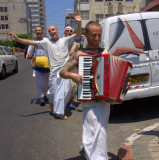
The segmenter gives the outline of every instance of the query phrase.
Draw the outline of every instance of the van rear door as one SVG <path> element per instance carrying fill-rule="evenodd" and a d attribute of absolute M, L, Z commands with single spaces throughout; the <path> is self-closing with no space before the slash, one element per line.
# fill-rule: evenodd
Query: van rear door
<path fill-rule="evenodd" d="M 151 72 L 151 76 L 152 82 L 151 80 L 152 86 L 152 87 L 157 86 L 159 86 L 159 12 L 153 12 L 149 13 L 145 12 L 146 13 L 141 13 L 142 19 L 143 17 L 144 24 L 145 24 L 148 35 L 147 34 L 149 45 L 149 52 L 150 62 Z"/>
<path fill-rule="evenodd" d="M 151 74 L 150 67 L 149 54 L 147 51 L 147 47 L 144 32 L 142 18 L 140 13 L 138 13 L 134 14 L 122 15 L 108 18 L 104 20 L 100 23 L 103 29 L 101 47 L 107 48 L 113 54 L 121 57 L 122 58 L 127 60 L 133 64 L 133 68 L 131 73 L 132 79 L 131 88 L 130 86 L 130 91 L 133 90 L 141 88 L 147 88 L 151 86 Z"/>

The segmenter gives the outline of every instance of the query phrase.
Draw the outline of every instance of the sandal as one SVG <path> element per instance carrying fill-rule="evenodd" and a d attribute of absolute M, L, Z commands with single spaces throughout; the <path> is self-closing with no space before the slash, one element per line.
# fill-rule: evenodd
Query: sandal
<path fill-rule="evenodd" d="M 65 115 L 60 116 L 60 115 L 55 114 L 55 117 L 54 115 L 55 119 L 67 120 L 67 116 Z"/>

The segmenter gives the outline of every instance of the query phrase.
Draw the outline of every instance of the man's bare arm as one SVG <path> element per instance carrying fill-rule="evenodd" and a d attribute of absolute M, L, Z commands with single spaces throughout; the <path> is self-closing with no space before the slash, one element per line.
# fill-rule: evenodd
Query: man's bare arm
<path fill-rule="evenodd" d="M 78 53 L 74 53 L 74 55 L 70 57 L 70 58 L 66 64 L 65 65 L 60 72 L 60 76 L 65 79 L 72 79 L 74 82 L 79 84 L 80 83 L 81 85 L 82 81 L 82 76 L 76 73 L 72 73 L 71 71 L 78 65 L 78 57 L 79 55 L 83 55 L 86 54 L 80 51 L 76 52 Z"/>
<path fill-rule="evenodd" d="M 79 50 L 79 46 L 78 43 L 74 42 L 74 43 L 70 51 L 69 50 L 69 55 L 72 56 L 73 56 L 73 54 Z"/>
<path fill-rule="evenodd" d="M 15 36 L 17 35 L 12 32 L 9 32 L 8 34 L 12 40 L 13 40 L 20 43 L 28 45 L 32 45 L 37 47 L 37 45 L 36 41 L 31 40 L 27 39 L 17 38 L 19 37 Z"/>
<path fill-rule="evenodd" d="M 81 36 L 81 22 L 82 20 L 79 14 L 78 13 L 74 13 L 74 18 L 77 22 L 77 26 L 75 34 L 75 39 L 76 39 Z"/>

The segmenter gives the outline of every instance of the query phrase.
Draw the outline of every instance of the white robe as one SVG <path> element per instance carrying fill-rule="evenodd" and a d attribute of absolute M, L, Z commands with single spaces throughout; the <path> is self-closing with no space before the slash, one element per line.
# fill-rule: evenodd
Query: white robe
<path fill-rule="evenodd" d="M 54 113 L 58 114 L 59 115 L 64 115 L 64 109 L 70 98 L 71 88 L 71 80 L 69 79 L 64 79 L 59 76 L 59 72 L 58 71 L 57 75 L 53 76 L 49 78 L 49 102 L 52 103 L 53 103 L 54 108 L 53 108 Z"/>
<path fill-rule="evenodd" d="M 108 151 L 107 144 L 107 131 L 106 131 L 108 123 L 110 111 L 110 104 L 103 101 L 99 101 L 101 102 L 86 102 L 82 103 L 83 107 L 83 144 L 87 159 L 88 160 L 108 160 L 107 149 Z"/>
<path fill-rule="evenodd" d="M 33 77 L 37 78 L 36 79 L 36 84 L 38 93 L 40 98 L 45 96 L 46 95 L 48 90 L 49 76 L 49 71 L 48 73 L 38 72 L 40 71 L 33 70 Z M 27 52 L 28 53 L 32 56 L 35 54 L 35 56 L 40 55 L 46 56 L 47 58 L 47 53 L 46 51 L 41 49 L 37 49 L 37 48 L 31 45 L 29 45 Z"/>
<path fill-rule="evenodd" d="M 49 73 L 44 73 L 36 71 L 35 72 L 36 83 L 38 94 L 39 92 L 39 97 L 43 97 L 46 96 L 48 89 L 48 85 L 49 81 L 48 83 L 49 75 Z"/>

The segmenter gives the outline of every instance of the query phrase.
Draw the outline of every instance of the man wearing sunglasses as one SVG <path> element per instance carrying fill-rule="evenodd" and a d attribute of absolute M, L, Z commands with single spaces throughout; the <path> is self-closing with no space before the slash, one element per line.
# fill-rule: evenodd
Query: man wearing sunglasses
<path fill-rule="evenodd" d="M 71 79 L 71 92 L 70 99 L 67 105 L 68 109 L 73 110 L 75 110 L 75 106 L 73 105 L 73 101 L 77 91 L 77 87 L 76 83 L 74 83 Z M 73 42 L 75 43 L 69 48 L 69 55 L 72 56 L 75 52 L 79 50 L 79 44 L 77 42 Z M 71 36 L 75 33 L 73 33 L 73 28 L 69 26 L 67 26 L 64 31 L 64 36 L 67 37 Z"/>

